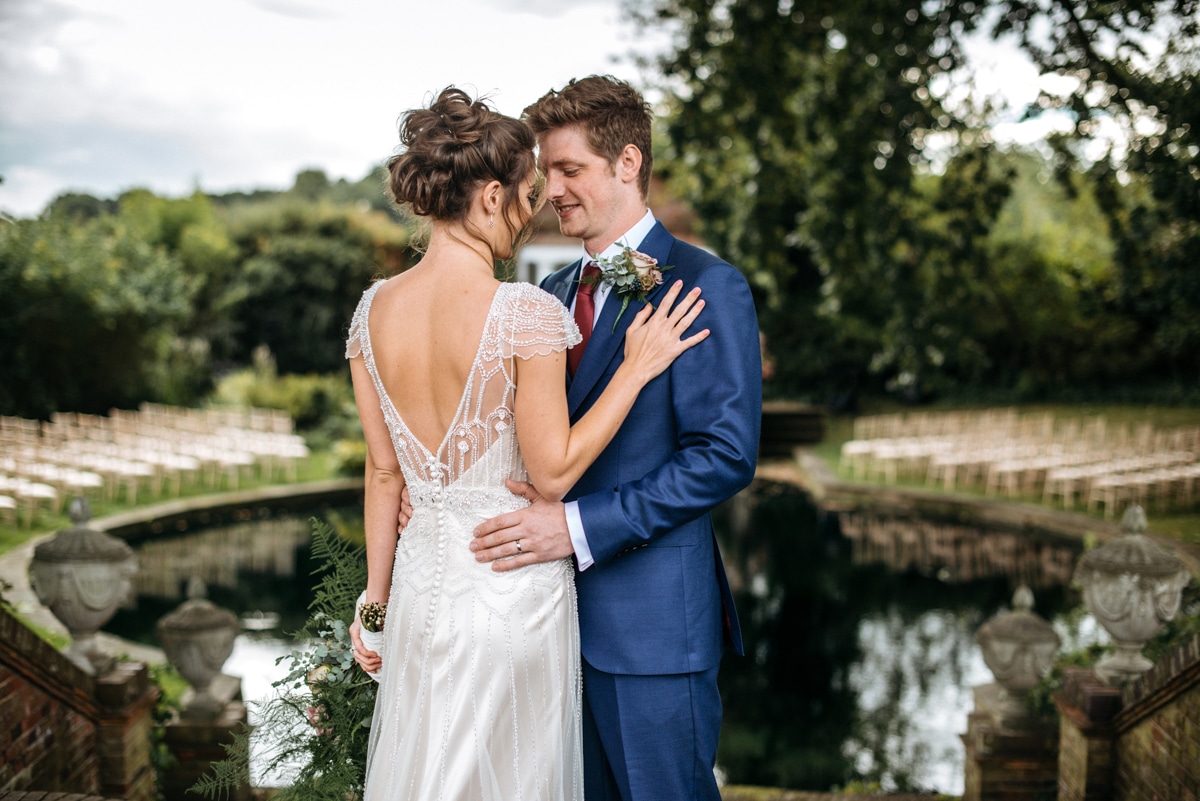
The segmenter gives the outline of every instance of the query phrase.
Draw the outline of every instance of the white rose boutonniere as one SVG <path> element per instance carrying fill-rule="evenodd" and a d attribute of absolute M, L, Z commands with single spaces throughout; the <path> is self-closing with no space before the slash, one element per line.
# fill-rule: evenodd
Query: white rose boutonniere
<path fill-rule="evenodd" d="M 649 292 L 663 283 L 663 272 L 673 268 L 669 265 L 658 265 L 657 259 L 624 245 L 622 252 L 611 258 L 603 258 L 596 254 L 592 257 L 600 271 L 599 275 L 582 278 L 580 282 L 595 286 L 603 284 L 609 286 L 621 299 L 621 307 L 613 325 L 614 332 L 618 321 L 632 299 L 644 303 Z"/>

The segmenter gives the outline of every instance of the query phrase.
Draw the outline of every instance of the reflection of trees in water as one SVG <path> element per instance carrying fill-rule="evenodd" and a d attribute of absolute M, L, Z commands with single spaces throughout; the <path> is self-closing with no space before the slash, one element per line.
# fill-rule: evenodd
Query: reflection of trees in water
<path fill-rule="evenodd" d="M 717 522 L 746 641 L 747 657 L 723 659 L 720 682 L 726 712 L 718 759 L 730 782 L 821 790 L 853 780 L 876 781 L 894 790 L 961 788 L 962 750 L 957 734 L 965 729 L 971 685 L 990 681 L 974 642 L 974 633 L 986 618 L 1009 602 L 1016 581 L 996 566 L 1009 563 L 1028 576 L 1029 561 L 1007 545 L 998 552 L 1018 554 L 1009 560 L 979 557 L 993 550 L 968 547 L 944 548 L 967 535 L 942 536 L 938 549 L 922 551 L 909 534 L 901 535 L 906 547 L 897 561 L 866 559 L 854 540 L 841 535 L 835 517 L 822 517 L 804 494 L 779 484 L 759 483 L 718 512 Z M 1051 617 L 1068 602 L 1061 587 L 1044 587 L 1037 595 L 1039 613 Z M 911 553 L 964 554 L 964 562 L 947 562 L 911 557 Z"/>
<path fill-rule="evenodd" d="M 971 704 L 970 685 L 989 681 L 975 651 L 973 633 L 981 621 L 974 610 L 929 610 L 912 615 L 912 611 L 893 606 L 864 616 L 859 625 L 860 656 L 849 670 L 849 682 L 857 697 L 857 723 L 853 735 L 844 742 L 841 750 L 853 760 L 854 773 L 865 780 L 878 782 L 886 789 L 945 789 L 961 783 L 962 751 L 957 733 L 963 729 Z"/>
<path fill-rule="evenodd" d="M 831 559 L 825 550 L 838 545 L 818 536 L 817 512 L 804 495 L 771 483 L 753 488 L 756 503 L 745 536 L 722 536 L 722 549 L 731 572 L 747 653 L 746 658 L 727 657 L 722 664 L 720 679 L 725 714 L 718 760 L 731 782 L 799 788 L 824 789 L 844 781 L 851 766 L 838 747 L 852 732 L 855 702 L 845 668 L 857 658 L 856 619 L 841 612 L 849 597 L 848 558 Z M 718 528 L 728 521 L 718 514 Z"/>
<path fill-rule="evenodd" d="M 284 517 L 235 524 L 184 536 L 148 541 L 138 548 L 139 572 L 134 583 L 137 595 L 182 601 L 187 580 L 194 576 L 201 578 L 209 588 L 235 589 L 244 573 L 290 578 L 296 575 L 297 548 L 308 543 L 311 535 L 311 525 L 307 519 Z"/>
<path fill-rule="evenodd" d="M 1076 546 L 1039 539 L 1031 534 L 989 530 L 917 518 L 910 519 L 857 513 L 840 513 L 838 517 L 842 534 L 854 543 L 853 553 L 856 563 L 881 562 L 897 570 L 916 570 L 926 573 L 938 572 L 940 578 L 957 583 L 988 577 L 1003 576 L 1020 580 L 1034 588 L 1062 586 L 1070 583 L 1080 548 Z"/>
<path fill-rule="evenodd" d="M 155 644 L 154 625 L 184 600 L 187 582 L 194 575 L 206 583 L 210 601 L 239 614 L 252 611 L 277 612 L 281 617 L 278 633 L 294 632 L 303 625 L 311 598 L 309 547 L 311 527 L 308 516 L 283 516 L 220 526 L 186 535 L 143 541 L 136 549 L 140 568 L 134 584 L 136 598 L 134 608 L 119 611 L 104 629 L 133 641 Z"/>

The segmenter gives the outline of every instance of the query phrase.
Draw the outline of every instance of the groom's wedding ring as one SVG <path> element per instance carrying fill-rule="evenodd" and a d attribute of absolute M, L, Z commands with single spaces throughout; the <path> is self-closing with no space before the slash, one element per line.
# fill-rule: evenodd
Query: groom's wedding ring
<path fill-rule="evenodd" d="M 522 553 L 522 548 L 521 541 L 522 540 L 519 539 L 515 540 L 516 549 L 518 554 Z"/>

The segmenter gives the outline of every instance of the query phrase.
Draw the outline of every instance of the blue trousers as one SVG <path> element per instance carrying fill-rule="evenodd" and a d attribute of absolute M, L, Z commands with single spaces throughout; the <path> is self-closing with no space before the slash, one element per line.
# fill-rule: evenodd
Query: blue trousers
<path fill-rule="evenodd" d="M 594 669 L 585 659 L 583 663 L 583 718 L 584 784 L 586 801 L 721 801 L 713 770 L 715 764 L 722 712 L 717 683 L 717 668 L 695 673 L 644 676 L 611 674 Z"/>

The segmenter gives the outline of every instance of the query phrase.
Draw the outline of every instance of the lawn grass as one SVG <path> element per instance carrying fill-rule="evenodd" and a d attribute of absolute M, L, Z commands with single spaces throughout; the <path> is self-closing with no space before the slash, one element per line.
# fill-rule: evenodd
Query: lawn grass
<path fill-rule="evenodd" d="M 1106 404 L 1032 404 L 1013 407 L 1021 414 L 1052 413 L 1056 421 L 1085 420 L 1103 416 L 1110 427 L 1150 423 L 1157 430 L 1200 425 L 1200 408 Z M 811 448 L 839 478 L 857 483 L 886 485 L 883 479 L 852 478 L 847 471 L 839 469 L 842 444 L 853 438 L 854 419 L 859 416 L 913 412 L 941 412 L 984 409 L 989 407 L 974 405 L 951 405 L 914 408 L 891 402 L 876 402 L 866 405 L 861 415 L 838 415 L 827 418 L 825 439 Z M 1200 544 L 1200 507 L 1191 509 L 1147 510 L 1151 530 L 1184 543 Z M 946 494 L 968 497 L 985 497 L 983 487 L 958 487 Z M 899 480 L 894 486 L 932 490 L 932 486 L 918 480 Z M 1011 499 L 1015 502 L 1042 505 L 1040 495 Z M 1091 512 L 1078 507 L 1073 512 L 1104 520 L 1102 512 Z"/>
<path fill-rule="evenodd" d="M 298 463 L 295 482 L 288 479 L 278 479 L 272 480 L 256 475 L 238 482 L 237 491 L 248 490 L 268 486 L 321 480 L 335 477 L 336 456 L 330 450 L 316 450 Z M 71 523 L 67 514 L 69 499 L 65 499 L 59 514 L 50 514 L 44 510 L 37 515 L 32 526 L 0 524 L 0 555 L 42 534 L 71 527 Z M 136 503 L 130 504 L 122 498 L 112 501 L 101 499 L 90 501 L 93 518 L 99 518 L 171 500 L 177 500 L 175 495 L 162 494 L 155 496 L 147 492 L 139 492 Z M 189 498 L 233 490 L 226 482 L 216 486 L 201 483 L 184 487 L 178 498 Z"/>

